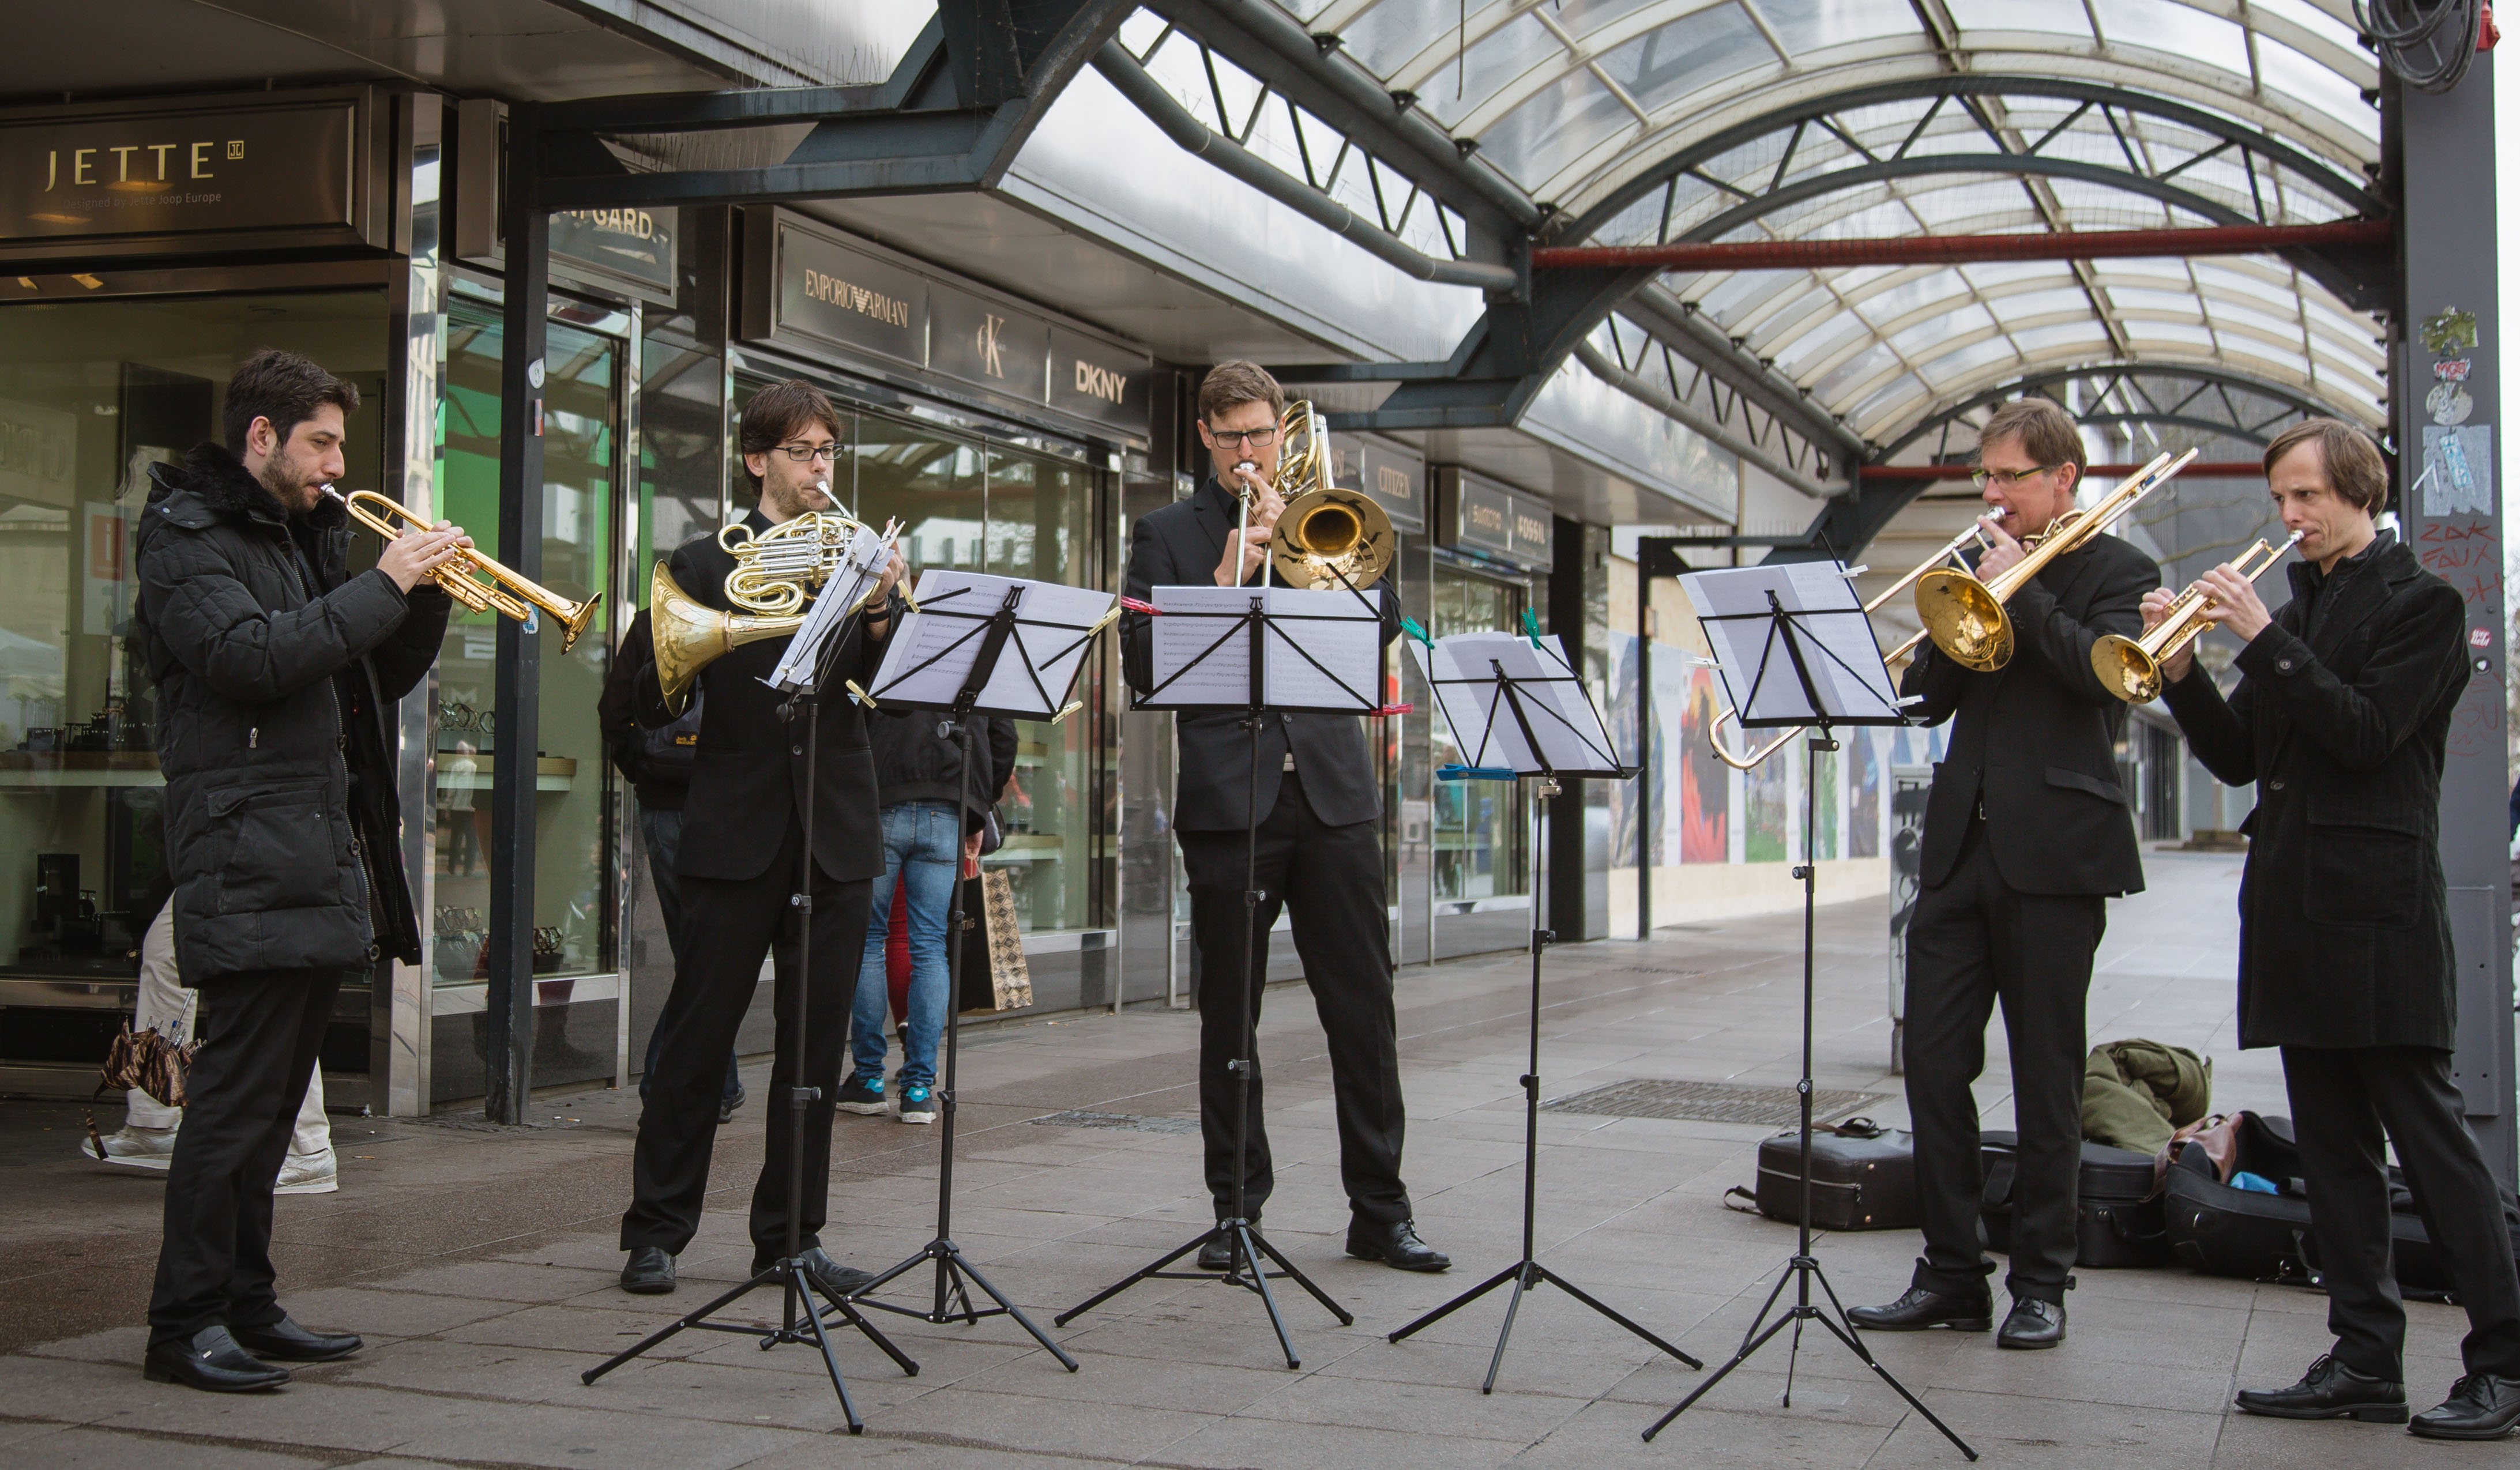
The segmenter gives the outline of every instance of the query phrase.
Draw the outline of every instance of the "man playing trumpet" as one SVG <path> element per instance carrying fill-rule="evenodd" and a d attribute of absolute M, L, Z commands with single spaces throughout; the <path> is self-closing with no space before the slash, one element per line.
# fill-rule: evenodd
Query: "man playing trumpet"
<path fill-rule="evenodd" d="M 1922 836 L 1921 887 L 1909 934 L 1905 1061 L 1925 1248 L 1908 1292 L 1892 1304 L 1851 1311 L 1852 1322 L 1868 1330 L 1986 1329 L 1992 1325 L 1991 1263 L 1982 1246 L 1979 1111 L 1970 1087 L 1983 1069 L 1985 1029 L 2001 999 L 2010 1055 L 2019 1148 L 2007 1314 L 1998 1339 L 2002 1348 L 2052 1348 L 2065 1338 L 2064 1295 L 2076 1258 L 2086 997 L 2108 896 L 2139 891 L 2144 883 L 2130 810 L 2112 753 L 2125 706 L 2096 677 L 2090 658 L 2096 638 L 2137 631 L 2142 595 L 2160 584 L 2157 566 L 2128 543 L 2099 534 L 2053 558 L 2008 600 L 2018 651 L 1995 672 L 1972 671 L 1927 643 L 1901 682 L 1920 725 L 1955 721 L 1946 757 L 1935 769 Z M 1993 544 L 1974 568 L 1982 582 L 2022 561 L 2026 542 L 2049 532 L 2070 510 L 2087 460 L 2076 423 L 2054 401 L 2031 396 L 2000 406 L 1982 430 L 1978 471 Z"/>
<path fill-rule="evenodd" d="M 2448 728 L 2469 677 L 2463 598 L 2372 520 L 2387 499 L 2387 466 L 2365 433 L 2324 418 L 2285 429 L 2264 454 L 2269 486 L 2285 526 L 2301 534 L 2289 603 L 2271 613 L 2246 578 L 2227 564 L 2204 574 L 2205 617 L 2243 644 L 2233 663 L 2243 677 L 2228 696 L 2193 672 L 2192 646 L 2163 658 L 2164 697 L 2199 760 L 2225 783 L 2258 785 L 2241 890 L 2239 1034 L 2243 1047 L 2280 1046 L 2335 1343 L 2292 1388 L 2240 1392 L 2241 1410 L 2277 1417 L 2408 1422 L 2404 1368 L 2405 1313 L 2391 1267 L 2391 1207 L 2383 1138 L 2392 1143 L 2470 1321 L 2462 1375 L 2444 1403 L 2413 1418 L 2413 1434 L 2448 1439 L 2496 1439 L 2520 1422 L 2520 1288 L 2494 1180 L 2466 1125 L 2452 1071 L 2456 987 L 2444 874 L 2438 856 L 2440 788 Z M 2147 626 L 2168 614 L 2174 597 L 2156 590 L 2143 601 Z"/>

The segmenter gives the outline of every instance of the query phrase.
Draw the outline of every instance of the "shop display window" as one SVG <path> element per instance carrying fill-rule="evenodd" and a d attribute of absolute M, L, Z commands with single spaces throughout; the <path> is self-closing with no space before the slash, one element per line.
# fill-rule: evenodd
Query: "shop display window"
<path fill-rule="evenodd" d="M 610 777 L 596 709 L 618 626 L 609 599 L 566 655 L 548 628 L 540 632 L 540 733 L 535 752 L 535 865 L 532 972 L 553 980 L 613 968 L 617 862 L 608 820 Z M 497 727 L 495 685 L 497 615 L 458 611 L 449 625 L 439 662 L 435 736 L 435 837 L 432 960 L 436 985 L 483 984 L 492 876 L 491 807 L 497 761 L 524 755 L 502 745 Z M 574 601 L 608 589 L 616 482 L 622 344 L 616 338 L 553 323 L 547 349 L 541 585 Z M 496 308 L 459 299 L 449 308 L 436 479 L 439 514 L 464 526 L 487 555 L 506 560 L 498 536 L 502 328 Z"/>
<path fill-rule="evenodd" d="M 1435 780 L 1433 784 L 1433 897 L 1436 901 L 1480 899 L 1526 894 L 1529 890 L 1527 799 L 1521 781 Z M 1528 593 L 1521 585 L 1478 573 L 1448 560 L 1436 560 L 1430 586 L 1431 633 L 1440 638 L 1462 633 L 1516 630 Z M 1435 768 L 1462 763 L 1462 753 L 1453 734 L 1439 718 L 1432 723 L 1430 760 Z"/>

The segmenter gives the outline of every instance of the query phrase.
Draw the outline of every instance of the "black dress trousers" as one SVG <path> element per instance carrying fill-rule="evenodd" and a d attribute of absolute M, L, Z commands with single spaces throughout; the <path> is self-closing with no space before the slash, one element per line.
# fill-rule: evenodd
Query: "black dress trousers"
<path fill-rule="evenodd" d="M 2329 1048 L 2286 1046 L 2281 1051 L 2338 1359 L 2364 1375 L 2402 1382 L 2406 1316 L 2392 1267 L 2391 1210 L 2383 1134 L 2395 1147 L 2429 1238 L 2448 1262 L 2457 1299 L 2469 1314 L 2470 1328 L 2461 1348 L 2466 1371 L 2520 1378 L 2520 1284 L 2498 1188 L 2464 1121 L 2460 1095 L 2450 1076 L 2451 1052 L 2432 1047 L 2395 1047 Z"/>
<path fill-rule="evenodd" d="M 1200 1095 L 1206 1177 L 1219 1220 L 1233 1212 L 1237 1080 L 1227 1063 L 1242 1055 L 1244 1015 L 1256 1026 L 1267 970 L 1271 927 L 1284 909 L 1326 1036 L 1331 1062 L 1343 1185 L 1355 1217 L 1380 1225 L 1408 1220 L 1412 1209 L 1399 1172 L 1406 1120 L 1397 1071 L 1396 1025 L 1382 853 L 1376 821 L 1326 826 L 1314 814 L 1295 772 L 1286 772 L 1272 810 L 1257 830 L 1257 888 L 1265 895 L 1252 913 L 1247 990 L 1242 953 L 1248 847 L 1243 831 L 1179 831 L 1200 958 Z M 1263 1122 L 1263 1081 L 1254 1055 L 1247 1101 L 1248 1134 L 1243 1172 L 1245 1215 L 1256 1220 L 1274 1185 L 1274 1170 Z"/>
<path fill-rule="evenodd" d="M 1983 1184 L 1979 1110 L 1970 1087 L 1985 1068 L 1985 1034 L 1995 1003 L 2002 1002 L 2009 1050 L 2019 1142 L 2008 1289 L 2012 1297 L 2061 1303 L 2077 1255 L 2083 1068 L 2087 1053 L 2085 1008 L 2094 952 L 2105 927 L 2103 897 L 2028 895 L 2008 887 L 1998 871 L 1981 822 L 1972 822 L 1954 870 L 1942 885 L 1921 889 L 1909 933 L 1905 1063 L 1925 1250 L 1914 1273 L 1914 1285 L 1950 1293 L 1979 1293 L 1993 1268 L 1983 1249 L 1980 1223 Z"/>
<path fill-rule="evenodd" d="M 282 1320 L 270 1252 L 274 1190 L 342 976 L 338 968 L 244 972 L 200 986 L 195 1035 L 200 1044 L 186 1078 L 189 1100 L 168 1170 L 160 1251 L 149 1312 L 152 1345 L 182 1342 L 207 1326 L 263 1327 Z"/>
<path fill-rule="evenodd" d="M 708 1180 L 727 1057 L 754 995 L 763 958 L 789 918 L 803 846 L 802 824 L 791 811 L 776 859 L 753 879 L 727 880 L 682 875 L 683 916 L 674 982 L 655 1025 L 662 1039 L 640 1122 L 634 1153 L 634 1201 L 622 1220 L 620 1243 L 625 1251 L 652 1245 L 680 1255 L 697 1231 Z M 842 1048 L 870 913 L 872 880 L 832 880 L 815 867 L 810 958 L 801 982 L 793 965 L 779 966 L 776 985 L 777 1048 L 765 1109 L 765 1155 L 752 1198 L 749 1225 L 756 1270 L 786 1254 L 788 1159 L 792 1122 L 788 1090 L 797 1082 L 792 1019 L 797 983 L 806 990 L 803 1085 L 822 1090 L 804 1108 L 803 1188 L 799 1205 L 800 1248 L 817 1245 L 827 1210 L 831 1139 Z"/>

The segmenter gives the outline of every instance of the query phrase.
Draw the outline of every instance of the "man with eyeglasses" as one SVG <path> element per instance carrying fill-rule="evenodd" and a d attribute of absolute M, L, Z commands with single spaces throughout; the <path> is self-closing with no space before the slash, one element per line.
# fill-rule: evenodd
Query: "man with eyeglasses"
<path fill-rule="evenodd" d="M 1920 724 L 1954 723 L 1930 789 L 1920 850 L 1920 889 L 1909 932 L 1904 1060 L 1925 1248 L 1908 1292 L 1894 1303 L 1848 1314 L 1861 1329 L 1986 1331 L 1992 1324 L 1991 1263 L 1982 1245 L 1980 1121 L 1972 1085 L 1984 1068 L 1985 1036 L 1994 1004 L 2002 1002 L 2018 1142 L 2003 1349 L 2050 1349 L 2065 1339 L 2064 1296 L 2076 1262 L 2086 997 L 2108 896 L 2139 891 L 2144 883 L 2130 808 L 2113 750 L 2127 708 L 2095 676 L 2090 654 L 2098 636 L 2138 632 L 2143 596 L 2161 584 L 2157 565 L 2130 544 L 2102 534 L 2054 558 L 2006 601 L 2017 649 L 2002 670 L 1972 672 L 1926 644 L 1900 683 Z M 1974 568 L 1983 580 L 2021 562 L 2029 543 L 2070 512 L 2087 461 L 2077 424 L 2054 401 L 2034 396 L 2002 404 L 1981 430 L 1977 471 L 1989 546 Z"/>
<path fill-rule="evenodd" d="M 1269 714 L 1260 733 L 1257 778 L 1257 883 L 1263 896 L 1251 917 L 1253 944 L 1245 953 L 1246 814 L 1252 780 L 1250 736 L 1235 712 L 1178 714 L 1179 775 L 1172 824 L 1182 850 L 1199 957 L 1200 1094 L 1206 1179 L 1220 1222 L 1233 1214 L 1237 1080 L 1228 1066 L 1241 1055 L 1241 1006 L 1257 1021 L 1273 925 L 1284 909 L 1328 1042 L 1340 1144 L 1340 1177 L 1351 1209 L 1346 1253 L 1415 1272 L 1446 1270 L 1450 1259 L 1418 1238 L 1400 1168 L 1405 1116 L 1397 1069 L 1395 1007 L 1375 770 L 1360 720 L 1336 714 Z M 1146 600 L 1156 586 L 1257 584 L 1283 502 L 1270 488 L 1281 452 L 1282 386 L 1258 364 L 1235 361 L 1213 367 L 1199 386 L 1198 428 L 1211 469 L 1193 496 L 1142 517 L 1133 526 L 1125 585 L 1129 598 Z M 1245 1217 L 1256 1223 L 1275 1183 L 1256 1058 L 1249 1075 L 1243 1181 Z M 1126 677 L 1141 692 L 1153 686 L 1152 626 L 1145 614 L 1129 613 L 1121 620 Z M 1400 632 L 1396 576 L 1376 586 L 1386 646 Z M 1219 1272 L 1232 1268 L 1233 1244 L 1221 1234 L 1201 1246 L 1197 1266 Z M 1238 543 L 1238 493 L 1250 494 L 1249 530 Z"/>
<path fill-rule="evenodd" d="M 674 867 L 683 892 L 674 982 L 656 1023 L 660 1035 L 634 1151 L 634 1199 L 621 1224 L 622 1289 L 642 1295 L 673 1291 L 676 1259 L 696 1233 L 707 1185 L 726 1058 L 754 997 L 765 953 L 797 912 L 791 901 L 805 854 L 804 801 L 812 801 L 811 971 L 781 964 L 776 981 L 777 1037 L 763 1166 L 752 1194 L 749 1223 L 756 1274 L 785 1254 L 791 1086 L 820 1090 L 804 1111 L 804 1181 L 796 1204 L 807 1269 L 834 1296 L 861 1289 L 872 1276 L 834 1262 L 818 1242 L 827 1207 L 831 1138 L 841 1054 L 877 878 L 884 869 L 876 780 L 864 712 L 847 697 L 822 697 L 816 722 L 766 684 L 788 641 L 775 638 L 738 647 L 701 669 L 695 700 L 702 709 Z M 759 488 L 759 504 L 742 522 L 757 534 L 808 512 L 838 509 L 832 488 L 841 420 L 828 398 L 810 383 L 793 379 L 760 390 L 743 407 L 740 439 L 745 475 Z M 871 682 L 893 619 L 902 561 L 894 556 L 871 604 L 832 656 L 832 680 Z M 669 565 L 676 582 L 698 602 L 734 611 L 723 588 L 736 560 L 708 534 L 676 549 Z M 637 723 L 651 730 L 670 725 L 642 618 L 619 655 L 640 669 L 632 683 Z M 805 986 L 804 1076 L 792 1076 L 791 984 Z"/>

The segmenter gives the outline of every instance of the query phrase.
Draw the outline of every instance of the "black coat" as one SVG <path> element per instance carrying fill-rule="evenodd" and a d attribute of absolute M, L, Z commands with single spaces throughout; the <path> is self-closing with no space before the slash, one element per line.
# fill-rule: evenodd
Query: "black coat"
<path fill-rule="evenodd" d="M 887 806 L 910 801 L 961 802 L 963 778 L 962 735 L 948 713 L 930 709 L 892 710 L 888 707 L 867 723 L 880 804 Z M 968 795 L 970 809 L 965 831 L 978 830 L 1015 768 L 1018 739 L 1012 719 L 977 716 L 982 724 L 977 738 L 978 765 Z"/>
<path fill-rule="evenodd" d="M 1923 830 L 1920 876 L 1926 887 L 1942 885 L 1958 862 L 1972 817 L 1983 799 L 1987 841 L 2002 880 L 2018 892 L 2045 895 L 2110 895 L 2142 891 L 2143 877 L 2129 803 L 2114 756 L 2114 741 L 2126 718 L 2126 706 L 2100 683 L 2090 662 L 2091 647 L 2102 634 L 2135 635 L 2141 627 L 2141 597 L 2161 584 L 2156 563 L 2123 540 L 2103 535 L 2050 561 L 2006 603 L 2016 639 L 2014 655 L 2001 671 L 1977 673 L 1946 658 L 1929 641 L 1901 680 L 1901 694 L 1924 696 L 1910 712 L 1925 727 L 1955 720 L 1945 759 L 1935 767 Z"/>
<path fill-rule="evenodd" d="M 1382 812 L 1379 786 L 1360 717 L 1328 713 L 1280 713 L 1260 731 L 1257 821 L 1273 811 L 1282 780 L 1283 756 L 1292 749 L 1313 813 L 1327 825 L 1343 825 L 1374 819 Z M 1214 572 L 1238 520 L 1237 501 L 1211 474 L 1193 496 L 1138 518 L 1133 529 L 1125 582 L 1126 596 L 1144 601 L 1157 586 L 1214 586 Z M 1244 826 L 1251 741 L 1235 711 L 1177 714 L 1179 777 L 1172 824 L 1180 830 L 1230 830 Z M 1151 617 L 1132 611 L 1121 616 L 1125 676 L 1142 695 L 1154 686 Z M 1385 646 L 1399 635 L 1400 618 L 1395 568 L 1368 592 L 1378 600 Z"/>
<path fill-rule="evenodd" d="M 293 519 L 226 449 L 204 443 L 178 469 L 159 465 L 137 537 L 138 633 L 158 690 L 158 740 L 179 975 L 191 987 L 236 973 L 287 968 L 365 967 L 382 955 L 417 963 L 421 936 L 401 859 L 392 706 L 422 680 L 437 656 L 453 603 L 431 585 L 405 595 L 382 570 L 347 575 L 347 512 L 331 500 Z"/>
<path fill-rule="evenodd" d="M 777 854 L 787 823 L 805 809 L 808 713 L 800 700 L 789 717 L 781 710 L 788 698 L 766 684 L 790 641 L 781 637 L 741 646 L 702 668 L 697 684 L 705 704 L 687 798 L 677 871 L 684 876 L 743 881 L 762 875 Z M 841 688 L 843 680 L 868 685 L 880 660 L 884 641 L 867 636 L 864 619 L 851 619 L 844 641 L 830 656 L 830 686 L 820 697 L 819 737 L 815 757 L 814 850 L 818 868 L 833 882 L 872 878 L 883 872 L 876 781 L 864 711 Z M 715 609 L 730 610 L 723 584 L 737 562 L 709 534 L 678 547 L 668 562 L 672 577 L 692 599 Z M 654 672 L 652 638 L 638 622 L 620 655 L 645 669 L 633 682 L 639 725 L 655 730 L 673 722 Z M 773 525 L 756 508 L 744 520 L 758 534 Z"/>
<path fill-rule="evenodd" d="M 656 754 L 665 742 L 694 741 L 705 697 L 696 697 L 676 727 L 650 732 L 639 723 L 639 683 L 654 681 L 651 612 L 643 607 L 637 612 L 616 655 L 610 660 L 598 703 L 599 724 L 610 762 L 634 787 L 640 808 L 650 811 L 681 811 L 686 803 L 692 762 L 688 750 L 671 753 L 661 761 Z"/>
<path fill-rule="evenodd" d="M 2194 672 L 2164 693 L 2197 759 L 2227 784 L 2258 783 L 2258 802 L 2241 828 L 2251 839 L 2241 886 L 2239 1015 L 2241 1046 L 2454 1047 L 2455 972 L 2439 838 L 2440 786 L 2449 726 L 2469 677 L 2462 597 L 2393 538 L 2349 575 L 2341 563 L 2312 639 L 2303 639 L 2315 570 L 2302 563 L 2290 567 L 2296 596 L 2234 660 L 2243 677 L 2228 698 Z"/>

